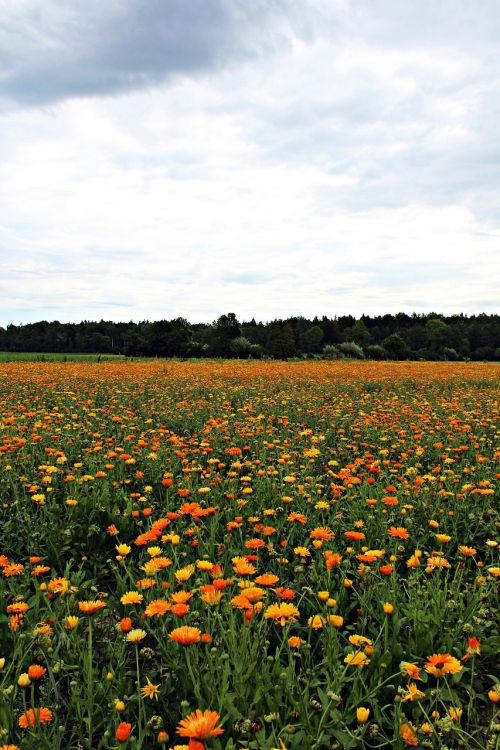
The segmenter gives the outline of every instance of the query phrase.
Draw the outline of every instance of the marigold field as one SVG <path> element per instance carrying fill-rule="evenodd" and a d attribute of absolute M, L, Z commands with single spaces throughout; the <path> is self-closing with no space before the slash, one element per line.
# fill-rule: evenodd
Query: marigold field
<path fill-rule="evenodd" d="M 133 748 L 307 750 L 338 748 L 495 748 L 499 746 L 500 712 L 498 608 L 498 548 L 499 368 L 494 365 L 465 363 L 275 362 L 132 362 L 0 363 L 0 495 L 2 512 L 0 642 L 0 750 Z"/>

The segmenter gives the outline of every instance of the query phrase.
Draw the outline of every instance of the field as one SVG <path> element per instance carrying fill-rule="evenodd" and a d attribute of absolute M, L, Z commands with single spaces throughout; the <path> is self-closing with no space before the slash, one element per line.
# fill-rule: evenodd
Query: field
<path fill-rule="evenodd" d="M 0 496 L 2 503 L 2 544 L 0 548 L 0 750 L 135 748 L 325 750 L 332 748 L 497 748 L 499 735 L 498 543 L 499 367 L 467 363 L 275 362 L 65 362 L 0 363 Z"/>
<path fill-rule="evenodd" d="M 111 361 L 116 361 L 126 359 L 122 355 L 102 354 L 56 353 L 17 352 L 0 352 L 0 363 L 13 362 L 65 362 L 69 361 L 73 362 L 86 361 L 92 362 Z"/>

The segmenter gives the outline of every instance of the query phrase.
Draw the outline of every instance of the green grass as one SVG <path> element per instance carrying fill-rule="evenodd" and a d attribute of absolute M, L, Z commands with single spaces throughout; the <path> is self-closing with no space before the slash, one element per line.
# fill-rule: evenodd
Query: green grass
<path fill-rule="evenodd" d="M 39 361 L 44 362 L 68 362 L 87 361 L 91 362 L 102 361 L 116 361 L 126 359 L 125 355 L 102 354 L 90 353 L 47 353 L 25 352 L 0 352 L 0 362 L 35 362 Z"/>

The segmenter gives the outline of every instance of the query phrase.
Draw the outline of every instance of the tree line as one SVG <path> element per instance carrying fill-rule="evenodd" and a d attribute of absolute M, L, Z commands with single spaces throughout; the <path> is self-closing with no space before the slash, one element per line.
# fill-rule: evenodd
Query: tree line
<path fill-rule="evenodd" d="M 168 320 L 117 323 L 110 321 L 67 323 L 43 321 L 0 328 L 0 351 L 14 352 L 119 354 L 136 357 L 165 357 L 284 358 L 301 357 L 393 359 L 452 360 L 485 360 L 500 361 L 500 316 L 483 314 L 468 316 L 463 314 L 446 316 L 437 313 L 421 314 L 404 314 L 354 317 L 350 315 L 309 319 L 301 316 L 267 322 L 239 321 L 233 312 L 221 316 L 212 323 L 191 323 L 182 317 Z"/>

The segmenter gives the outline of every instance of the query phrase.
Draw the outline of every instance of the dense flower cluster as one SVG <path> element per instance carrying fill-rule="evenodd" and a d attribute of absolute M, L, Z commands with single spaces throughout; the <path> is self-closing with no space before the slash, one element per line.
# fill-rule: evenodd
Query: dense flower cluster
<path fill-rule="evenodd" d="M 496 659 L 495 607 L 500 571 L 496 530 L 499 420 L 498 377 L 495 366 L 455 363 L 132 362 L 1 365 L 0 370 L 0 497 L 4 514 L 0 556 L 1 632 L 0 675 L 5 748 L 96 746 L 104 736 L 110 747 L 222 748 L 227 745 L 293 750 L 311 746 L 435 747 L 485 741 L 498 721 L 500 690 L 491 677 Z"/>

